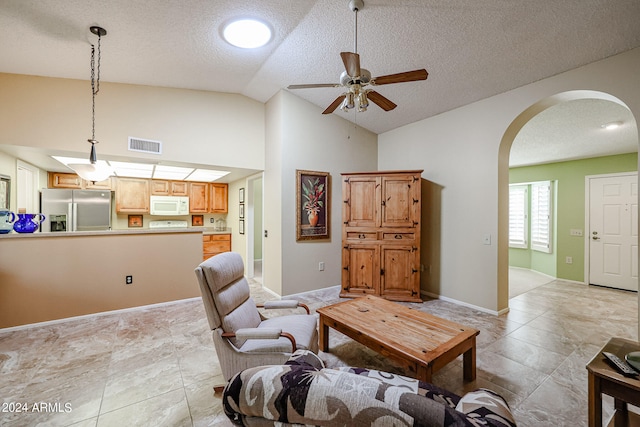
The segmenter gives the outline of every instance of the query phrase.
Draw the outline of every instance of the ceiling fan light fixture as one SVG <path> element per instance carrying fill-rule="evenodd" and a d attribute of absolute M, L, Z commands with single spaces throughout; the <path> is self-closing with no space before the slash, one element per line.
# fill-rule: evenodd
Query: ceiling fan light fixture
<path fill-rule="evenodd" d="M 369 105 L 369 102 L 365 91 L 359 93 L 358 98 L 358 112 L 362 112 L 366 111 Z"/>
<path fill-rule="evenodd" d="M 231 22 L 226 25 L 222 32 L 223 38 L 229 43 L 234 46 L 246 49 L 258 48 L 264 46 L 271 40 L 272 32 L 269 26 L 263 22 L 255 19 L 239 19 Z"/>
<path fill-rule="evenodd" d="M 346 106 L 347 109 L 353 109 L 355 105 L 355 96 L 353 92 L 348 92 L 346 96 L 347 105 Z"/>

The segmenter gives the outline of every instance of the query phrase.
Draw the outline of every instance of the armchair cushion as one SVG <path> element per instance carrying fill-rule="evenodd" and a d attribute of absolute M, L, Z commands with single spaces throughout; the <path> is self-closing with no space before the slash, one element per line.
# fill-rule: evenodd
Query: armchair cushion
<path fill-rule="evenodd" d="M 316 331 L 317 317 L 314 315 L 291 315 L 266 319 L 259 324 L 258 328 L 279 329 L 287 332 L 293 335 L 296 340 L 297 348 L 303 350 L 314 350 L 317 343 L 317 335 Z M 245 352 L 291 352 L 291 342 L 285 338 L 280 338 L 276 340 L 248 340 L 240 347 L 240 351 Z"/>

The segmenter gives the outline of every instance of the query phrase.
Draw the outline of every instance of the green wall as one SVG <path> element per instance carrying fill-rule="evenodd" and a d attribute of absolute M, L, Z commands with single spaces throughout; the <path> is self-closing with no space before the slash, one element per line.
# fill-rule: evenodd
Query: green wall
<path fill-rule="evenodd" d="M 626 154 L 524 167 L 511 168 L 509 181 L 513 184 L 548 180 L 556 182 L 554 198 L 554 247 L 551 255 L 525 249 L 509 248 L 509 265 L 533 269 L 558 278 L 580 282 L 584 282 L 584 239 L 587 232 L 585 225 L 585 176 L 593 175 L 637 171 L 637 153 Z M 583 231 L 583 236 L 570 236 L 570 229 L 579 229 Z M 568 255 L 573 258 L 573 264 L 566 264 L 565 260 Z"/>

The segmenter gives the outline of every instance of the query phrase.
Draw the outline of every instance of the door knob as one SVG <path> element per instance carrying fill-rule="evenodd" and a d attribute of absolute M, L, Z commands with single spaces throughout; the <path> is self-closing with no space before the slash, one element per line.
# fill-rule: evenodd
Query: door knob
<path fill-rule="evenodd" d="M 592 240 L 600 240 L 600 237 L 598 237 L 594 235 L 592 238 Z"/>

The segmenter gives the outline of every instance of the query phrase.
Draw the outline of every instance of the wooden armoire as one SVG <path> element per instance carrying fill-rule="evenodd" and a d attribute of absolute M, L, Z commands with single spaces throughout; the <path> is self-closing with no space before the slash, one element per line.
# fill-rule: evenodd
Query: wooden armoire
<path fill-rule="evenodd" d="M 342 173 L 343 214 L 342 237 L 342 278 L 341 297 L 357 297 L 371 294 L 398 301 L 420 302 L 420 267 L 421 169 L 411 171 L 397 171 L 349 173 Z"/>

